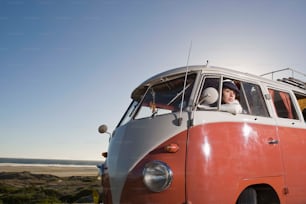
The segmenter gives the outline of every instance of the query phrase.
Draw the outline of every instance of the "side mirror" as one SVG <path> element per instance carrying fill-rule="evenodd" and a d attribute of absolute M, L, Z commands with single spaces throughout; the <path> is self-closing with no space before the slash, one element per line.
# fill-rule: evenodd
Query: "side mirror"
<path fill-rule="evenodd" d="M 98 132 L 102 134 L 104 133 L 107 133 L 107 129 L 108 129 L 107 125 L 103 124 L 100 126 L 99 125 Z"/>
<path fill-rule="evenodd" d="M 111 139 L 111 133 L 107 132 L 108 127 L 106 126 L 108 125 L 102 124 L 103 125 L 99 126 L 98 131 L 99 133 L 104 134 L 105 133 L 109 135 L 109 142 Z"/>

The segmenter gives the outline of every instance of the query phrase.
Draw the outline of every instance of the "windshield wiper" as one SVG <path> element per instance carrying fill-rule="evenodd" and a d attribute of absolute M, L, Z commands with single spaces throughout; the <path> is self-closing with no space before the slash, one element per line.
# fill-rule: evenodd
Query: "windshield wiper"
<path fill-rule="evenodd" d="M 181 94 L 182 96 L 182 93 L 188 89 L 190 87 L 191 83 L 189 84 L 179 92 L 177 93 L 175 97 L 173 97 L 167 105 L 169 105 L 175 101 Z"/>

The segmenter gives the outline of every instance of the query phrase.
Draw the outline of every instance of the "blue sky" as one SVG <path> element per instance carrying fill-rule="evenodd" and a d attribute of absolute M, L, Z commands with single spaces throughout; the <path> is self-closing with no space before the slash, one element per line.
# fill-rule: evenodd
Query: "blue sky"
<path fill-rule="evenodd" d="M 0 106 L 0 157 L 8 157 L 101 160 L 100 153 L 107 150 L 108 140 L 107 135 L 100 135 L 97 131 L 99 124 L 106 123 L 109 127 L 109 131 L 113 130 L 129 103 L 131 91 L 143 81 L 152 75 L 168 69 L 186 65 L 189 47 L 192 42 L 189 64 L 202 64 L 209 60 L 211 65 L 227 67 L 255 74 L 260 74 L 279 69 L 290 67 L 306 73 L 306 1 L 302 0 L 285 1 L 281 0 L 247 1 L 193 0 L 189 1 L 177 0 L 133 0 L 127 1 L 91 0 L 0 0 L 0 91 L 1 95 Z"/>

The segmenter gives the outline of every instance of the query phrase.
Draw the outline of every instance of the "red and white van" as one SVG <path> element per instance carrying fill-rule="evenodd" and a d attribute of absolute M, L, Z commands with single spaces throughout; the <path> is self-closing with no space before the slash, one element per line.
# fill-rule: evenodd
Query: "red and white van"
<path fill-rule="evenodd" d="M 276 81 L 262 77 L 223 68 L 207 66 L 189 66 L 174 69 L 158 74 L 141 83 L 131 94 L 132 101 L 119 123 L 113 132 L 111 136 L 108 152 L 104 154 L 106 160 L 102 167 L 103 172 L 102 183 L 103 188 L 104 204 L 133 203 L 143 204 L 147 203 L 154 204 L 168 203 L 175 204 L 275 204 L 282 203 L 299 204 L 306 203 L 306 83 L 291 77 Z M 231 79 L 239 89 L 238 99 L 243 109 L 242 113 L 237 114 L 221 110 L 222 81 Z M 101 134 L 106 132 L 106 126 L 102 125 L 100 129 Z"/>

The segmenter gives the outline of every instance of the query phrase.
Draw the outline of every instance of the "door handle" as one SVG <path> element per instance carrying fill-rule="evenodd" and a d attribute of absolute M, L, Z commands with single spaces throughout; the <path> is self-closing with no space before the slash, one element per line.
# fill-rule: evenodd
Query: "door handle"
<path fill-rule="evenodd" d="M 268 144 L 278 144 L 279 141 L 275 139 L 271 138 L 268 139 Z"/>

